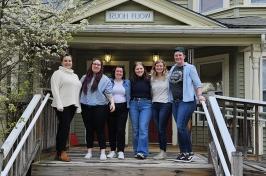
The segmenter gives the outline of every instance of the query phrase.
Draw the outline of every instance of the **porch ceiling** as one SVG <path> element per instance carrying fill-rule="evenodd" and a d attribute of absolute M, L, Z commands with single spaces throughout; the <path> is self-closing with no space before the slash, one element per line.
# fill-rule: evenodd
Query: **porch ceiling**
<path fill-rule="evenodd" d="M 158 44 L 122 44 L 120 43 L 116 44 L 98 43 L 83 43 L 71 42 L 70 44 L 71 48 L 84 49 L 90 49 L 94 50 L 98 49 L 103 50 L 107 48 L 113 50 L 129 50 L 127 49 L 136 50 L 171 50 L 177 46 L 176 44 L 164 44 L 166 45 Z M 190 48 L 194 48 L 197 46 L 187 45 L 182 45 Z"/>
<path fill-rule="evenodd" d="M 74 34 L 74 39 L 70 43 L 71 46 L 75 48 L 93 48 L 98 49 L 102 48 L 127 49 L 148 49 L 159 48 L 164 49 L 171 48 L 176 45 L 191 46 L 196 46 L 194 47 L 203 46 L 247 46 L 253 44 L 261 44 L 261 35 L 266 31 L 262 29 L 228 29 L 206 28 L 195 28 L 167 26 L 163 26 L 157 25 L 158 26 L 132 25 L 90 25 L 84 30 L 78 33 Z"/>

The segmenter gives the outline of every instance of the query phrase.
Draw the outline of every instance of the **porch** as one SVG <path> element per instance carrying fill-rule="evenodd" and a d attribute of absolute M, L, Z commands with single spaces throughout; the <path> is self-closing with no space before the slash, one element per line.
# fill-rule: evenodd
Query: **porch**
<path fill-rule="evenodd" d="M 150 156 L 145 160 L 138 160 L 133 157 L 132 149 L 131 147 L 127 147 L 125 152 L 126 160 L 110 159 L 103 161 L 99 161 L 99 150 L 96 146 L 93 151 L 93 158 L 90 160 L 85 159 L 84 156 L 86 153 L 86 148 L 82 146 L 74 147 L 70 147 L 69 152 L 72 161 L 67 163 L 66 162 L 54 161 L 54 156 L 55 152 L 46 152 L 42 153 L 40 161 L 32 164 L 31 176 L 56 176 L 61 175 L 74 176 L 81 175 L 101 176 L 105 175 L 112 176 L 122 175 L 135 176 L 174 176 L 212 176 L 216 174 L 212 164 L 209 163 L 207 158 L 208 154 L 204 151 L 197 149 L 192 163 L 184 163 L 174 162 L 177 151 L 177 147 L 172 145 L 168 146 L 167 159 L 165 160 L 153 160 L 152 158 L 158 151 L 158 145 L 150 145 Z M 254 162 L 256 161 L 244 161 L 244 175 L 249 176 L 259 176 L 266 175 L 266 161 Z"/>
<path fill-rule="evenodd" d="M 151 159 L 158 151 L 158 145 L 150 145 L 150 156 L 145 160 L 137 160 L 133 158 L 132 149 L 129 145 L 126 149 L 126 160 L 117 160 L 117 159 L 102 161 L 99 160 L 99 148 L 94 148 L 94 155 L 92 160 L 85 160 L 84 156 L 86 152 L 86 148 L 81 146 L 77 147 L 70 146 L 70 154 L 72 161 L 68 163 L 54 161 L 55 153 L 53 149 L 55 145 L 55 137 L 57 125 L 57 120 L 54 112 L 50 105 L 49 94 L 46 94 L 45 99 L 40 95 L 35 95 L 15 127 L 1 148 L 0 157 L 2 168 L 1 176 L 12 175 L 12 176 L 29 175 L 44 175 L 48 176 L 53 175 L 83 175 L 115 175 L 119 174 L 138 175 L 156 175 L 154 174 L 168 175 L 182 173 L 185 175 L 191 175 L 195 174 L 200 175 L 239 175 L 261 175 L 266 174 L 266 162 L 263 154 L 264 148 L 258 143 L 262 139 L 258 130 L 261 130 L 260 123 L 265 122 L 263 113 L 260 112 L 258 107 L 266 106 L 265 102 L 254 101 L 220 96 L 210 96 L 208 99 L 208 107 L 204 102 L 202 105 L 205 111 L 196 111 L 195 113 L 203 115 L 205 121 L 208 126 L 203 125 L 209 133 L 208 144 L 206 148 L 197 148 L 194 144 L 195 160 L 190 163 L 177 163 L 173 161 L 177 152 L 177 146 L 168 145 L 168 156 L 166 160 L 158 161 Z M 240 108 L 239 104 L 244 104 L 244 109 Z M 248 124 L 254 124 L 254 126 L 249 126 Z M 254 107 L 255 111 L 249 108 Z M 251 138 L 247 137 L 252 133 Z M 217 101 L 219 101 L 220 108 Z"/>

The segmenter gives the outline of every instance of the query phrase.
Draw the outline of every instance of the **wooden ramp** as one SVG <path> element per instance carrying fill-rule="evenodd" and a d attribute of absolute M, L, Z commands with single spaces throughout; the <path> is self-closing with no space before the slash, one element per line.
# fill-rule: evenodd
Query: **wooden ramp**
<path fill-rule="evenodd" d="M 98 176 L 102 176 L 106 175 L 111 176 L 117 176 L 121 175 L 132 176 L 164 176 L 187 175 L 194 176 L 192 175 L 210 176 L 215 175 L 213 170 L 213 166 L 207 162 L 207 158 L 197 153 L 194 157 L 193 162 L 189 163 L 182 163 L 174 162 L 176 152 L 169 152 L 167 160 L 153 160 L 152 157 L 157 153 L 151 152 L 150 156 L 145 160 L 138 160 L 133 157 L 133 153 L 129 151 L 125 152 L 125 160 L 112 159 L 108 159 L 105 161 L 99 161 L 99 150 L 95 151 L 92 159 L 88 160 L 84 158 L 86 152 L 85 148 L 73 148 L 69 151 L 72 161 L 70 162 L 62 162 L 53 160 L 54 154 L 49 154 L 43 159 L 39 162 L 34 163 L 32 166 L 32 176 Z"/>

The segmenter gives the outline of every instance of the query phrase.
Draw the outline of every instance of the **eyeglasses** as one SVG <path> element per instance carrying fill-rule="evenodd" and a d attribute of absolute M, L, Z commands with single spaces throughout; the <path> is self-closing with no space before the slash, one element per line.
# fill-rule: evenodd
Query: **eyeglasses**
<path fill-rule="evenodd" d="M 101 66 L 101 64 L 97 63 L 92 63 L 92 65 L 97 66 Z"/>

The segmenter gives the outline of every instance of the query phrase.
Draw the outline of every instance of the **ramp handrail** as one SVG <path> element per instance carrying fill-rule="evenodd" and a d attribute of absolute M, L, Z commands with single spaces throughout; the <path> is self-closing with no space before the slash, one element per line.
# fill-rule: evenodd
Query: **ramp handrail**
<path fill-rule="evenodd" d="M 217 135 L 215 131 L 214 126 L 211 119 L 210 115 L 205 102 L 200 103 L 202 104 L 205 114 L 208 124 L 209 128 L 210 131 L 214 142 L 217 149 L 218 154 L 221 161 L 224 172 L 226 176 L 230 176 L 231 175 L 228 167 L 224 156 L 222 151 L 221 146 L 218 139 Z"/>
<path fill-rule="evenodd" d="M 25 125 L 30 117 L 32 113 L 38 104 L 42 96 L 39 94 L 35 95 L 34 96 L 27 107 L 23 113 L 21 117 L 14 128 L 13 129 L 7 138 L 2 145 L 0 150 L 3 151 L 3 159 L 5 159 L 8 153 L 9 153 L 17 138 L 23 129 Z"/>
<path fill-rule="evenodd" d="M 213 112 L 214 116 L 215 119 L 221 135 L 223 141 L 225 146 L 225 148 L 227 152 L 228 157 L 230 161 L 231 163 L 232 161 L 232 152 L 235 152 L 236 150 L 236 149 L 231 138 L 230 134 L 228 130 L 221 112 L 217 102 L 215 98 L 216 97 L 209 97 L 209 101 Z"/>
<path fill-rule="evenodd" d="M 36 108 L 42 96 L 40 95 L 35 95 L 24 112 L 22 116 L 18 122 L 17 122 L 16 126 L 12 131 L 5 142 L 4 143 L 1 148 L 0 155 L 1 159 L 0 157 L 1 176 L 6 176 L 9 174 L 10 170 L 13 165 L 19 154 L 22 156 L 22 160 L 24 160 L 21 164 L 24 169 L 24 164 L 28 165 L 27 170 L 29 166 L 29 163 L 25 163 L 26 162 L 32 162 L 34 156 L 29 156 L 31 157 L 30 161 L 25 161 L 25 158 L 28 156 L 25 156 L 25 152 L 21 154 L 20 152 L 24 146 L 23 146 L 28 138 L 35 136 L 38 131 L 33 127 L 36 127 L 36 123 L 46 104 L 50 96 L 49 92 L 45 97 L 38 109 L 27 128 L 27 129 L 24 128 L 26 124 L 32 113 Z M 30 144 L 34 146 L 26 146 L 26 152 L 28 151 L 30 147 L 34 152 L 30 151 L 33 153 L 37 151 L 40 145 L 36 143 L 41 141 L 35 140 L 36 144 Z M 21 167 L 19 166 L 15 166 L 15 170 L 16 171 L 12 171 L 16 174 L 10 174 L 13 175 L 25 175 L 27 171 L 23 171 L 16 169 L 16 167 Z M 15 149 L 12 154 L 10 152 L 16 141 L 16 140 L 19 141 L 17 145 Z M 7 162 L 4 167 L 2 171 L 2 168 L 3 162 L 6 158 Z M 23 135 L 20 140 L 18 140 L 18 136 Z M 21 133 L 23 129 L 23 127 L 25 131 L 24 133 L 24 134 Z M 36 130 L 34 134 L 32 133 L 33 129 Z M 9 153 L 10 157 L 10 158 L 7 159 L 7 157 Z"/>
<path fill-rule="evenodd" d="M 243 176 L 243 157 L 241 152 L 236 150 L 236 148 L 230 133 L 224 117 L 218 104 L 216 97 L 212 96 L 208 96 L 208 108 L 205 102 L 200 103 L 202 104 L 207 121 L 211 137 L 211 141 L 209 145 L 210 151 L 210 155 L 217 175 L 236 176 Z"/>

